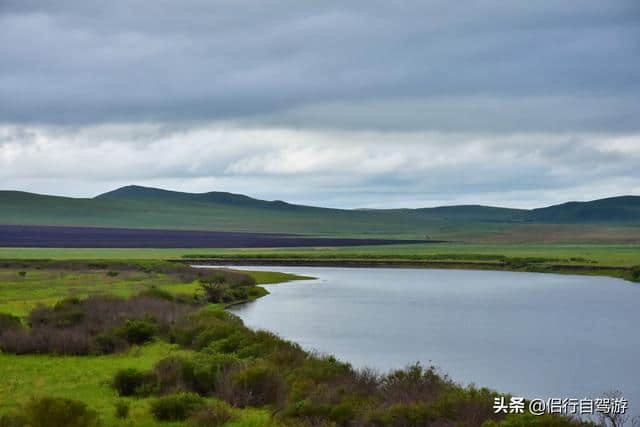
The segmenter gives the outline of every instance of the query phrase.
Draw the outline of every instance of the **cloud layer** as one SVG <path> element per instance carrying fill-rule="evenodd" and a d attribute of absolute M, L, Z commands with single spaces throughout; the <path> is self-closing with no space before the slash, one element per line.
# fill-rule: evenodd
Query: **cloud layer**
<path fill-rule="evenodd" d="M 426 206 L 437 204 L 477 202 L 528 207 L 560 201 L 640 192 L 640 174 L 635 166 L 640 158 L 640 4 L 636 1 L 507 2 L 496 0 L 469 2 L 310 1 L 202 0 L 168 1 L 116 0 L 110 2 L 3 0 L 0 5 L 0 177 L 4 188 L 86 196 L 131 182 L 197 191 L 224 190 L 307 203 L 349 207 Z"/>
<path fill-rule="evenodd" d="M 271 120 L 283 125 L 444 129 L 479 128 L 486 130 L 638 130 L 640 57 L 640 4 L 634 0 L 604 2 L 597 0 L 558 2 L 511 2 L 483 0 L 471 4 L 441 0 L 425 2 L 358 1 L 354 2 L 262 1 L 166 1 L 116 0 L 108 2 L 3 0 L 0 21 L 0 55 L 3 59 L 0 79 L 1 117 L 10 121 L 43 122 L 91 122 L 140 120 L 237 119 Z"/>
<path fill-rule="evenodd" d="M 324 131 L 257 128 L 211 125 L 169 131 L 162 125 L 138 124 L 118 124 L 66 129 L 16 126 L 0 130 L 0 180 L 6 188 L 35 189 L 44 193 L 82 195 L 93 194 L 131 183 L 200 192 L 215 190 L 238 192 L 268 199 L 285 199 L 293 202 L 344 207 L 412 207 L 459 203 L 485 203 L 523 207 L 535 207 L 550 203 L 640 192 L 640 137 L 633 136 L 521 134 L 500 136 L 483 136 L 464 133 L 420 132 Z"/>

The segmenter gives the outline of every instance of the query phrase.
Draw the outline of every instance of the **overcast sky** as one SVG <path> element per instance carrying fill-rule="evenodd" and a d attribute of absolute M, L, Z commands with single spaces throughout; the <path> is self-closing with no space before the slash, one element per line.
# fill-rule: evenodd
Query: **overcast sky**
<path fill-rule="evenodd" d="M 132 183 L 185 191 L 232 191 L 261 198 L 335 207 L 412 207 L 474 203 L 519 207 L 536 207 L 559 202 L 640 193 L 640 4 L 639 0 L 511 1 L 376 1 L 155 0 L 65 1 L 0 0 L 0 188 L 85 197 Z"/>

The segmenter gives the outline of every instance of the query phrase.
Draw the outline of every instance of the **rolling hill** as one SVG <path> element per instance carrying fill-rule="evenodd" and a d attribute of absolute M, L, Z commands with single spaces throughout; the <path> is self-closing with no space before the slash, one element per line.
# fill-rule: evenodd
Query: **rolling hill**
<path fill-rule="evenodd" d="M 532 222 L 561 223 L 636 223 L 640 222 L 640 197 L 636 196 L 623 196 L 597 200 L 588 202 L 570 202 L 553 206 L 531 210 L 527 215 L 527 219 Z"/>
<path fill-rule="evenodd" d="M 292 204 L 280 201 L 265 201 L 238 194 L 222 192 L 188 193 L 136 186 L 127 186 L 92 198 L 74 198 L 43 195 L 14 191 L 0 191 L 0 225 L 43 225 L 184 230 L 204 230 L 291 233 L 320 236 L 365 237 L 426 238 L 460 240 L 472 240 L 480 236 L 497 235 L 513 228 L 531 225 L 557 224 L 589 226 L 640 226 L 640 196 L 617 197 L 588 202 L 574 202 L 532 210 L 514 209 L 474 205 L 411 209 L 389 209 L 355 210 L 322 208 Z"/>

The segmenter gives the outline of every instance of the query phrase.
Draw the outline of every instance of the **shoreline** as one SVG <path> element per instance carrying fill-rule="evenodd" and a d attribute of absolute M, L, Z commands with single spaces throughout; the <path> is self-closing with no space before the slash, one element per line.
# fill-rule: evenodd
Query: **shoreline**
<path fill-rule="evenodd" d="M 226 265 L 271 266 L 332 267 L 365 268 L 421 268 L 444 269 L 484 270 L 522 272 L 584 275 L 597 276 L 604 276 L 622 279 L 632 283 L 640 283 L 640 271 L 633 267 L 592 265 L 546 264 L 527 263 L 520 265 L 516 265 L 506 262 L 474 261 L 435 261 L 397 260 L 361 260 L 355 259 L 333 260 L 311 259 L 263 258 L 251 258 L 233 257 L 213 258 L 189 258 L 167 261 L 191 265 L 211 265 L 215 266 Z"/>

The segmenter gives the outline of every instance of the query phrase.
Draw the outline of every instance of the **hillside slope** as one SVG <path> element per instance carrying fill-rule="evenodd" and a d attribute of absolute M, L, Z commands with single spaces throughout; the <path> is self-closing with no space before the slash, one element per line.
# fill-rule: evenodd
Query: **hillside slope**
<path fill-rule="evenodd" d="M 104 200 L 126 200 L 145 201 L 168 202 L 217 204 L 251 208 L 286 210 L 322 210 L 322 208 L 317 208 L 291 204 L 281 201 L 266 201 L 239 194 L 224 192 L 190 193 L 173 191 L 161 189 L 130 185 L 96 196 L 95 199 Z"/>
<path fill-rule="evenodd" d="M 281 202 L 266 202 L 227 193 L 190 194 L 151 189 L 127 188 L 125 192 L 116 191 L 90 199 L 79 199 L 0 190 L 0 224 L 11 225 L 44 225 L 158 229 L 269 232 L 367 237 L 393 235 L 411 236 L 422 235 L 443 221 L 386 211 L 369 212 L 309 207 L 288 204 Z"/>
<path fill-rule="evenodd" d="M 416 209 L 360 210 L 331 209 L 291 204 L 279 201 L 265 201 L 238 194 L 219 192 L 193 194 L 135 186 L 127 186 L 90 199 L 40 195 L 14 191 L 0 191 L 0 225 L 43 225 L 192 230 L 209 230 L 289 233 L 323 236 L 425 238 L 457 240 L 473 240 L 480 236 L 497 236 L 514 229 L 520 230 L 528 224 L 564 224 L 604 226 L 640 226 L 640 197 L 634 196 L 619 197 L 581 203 L 575 202 L 533 210 L 512 209 L 482 206 L 452 206 Z"/>
<path fill-rule="evenodd" d="M 597 200 L 588 202 L 570 202 L 544 208 L 534 209 L 527 214 L 527 220 L 532 222 L 567 223 L 636 223 L 640 222 L 640 197 L 636 196 L 623 196 Z"/>

